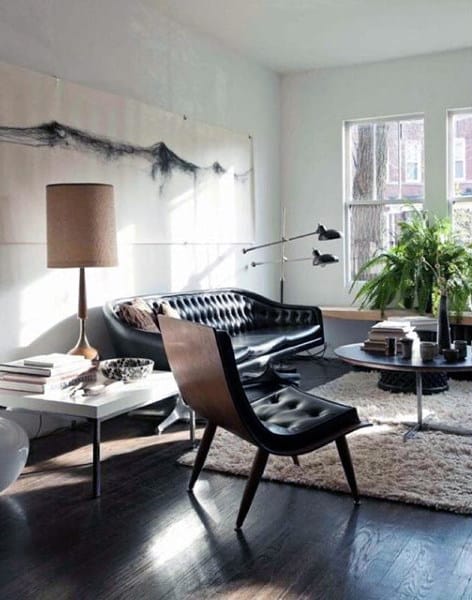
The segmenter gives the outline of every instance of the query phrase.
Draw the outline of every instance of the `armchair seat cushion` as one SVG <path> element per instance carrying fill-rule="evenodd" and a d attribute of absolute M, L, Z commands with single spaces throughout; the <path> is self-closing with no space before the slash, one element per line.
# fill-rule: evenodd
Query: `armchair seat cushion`
<path fill-rule="evenodd" d="M 288 435 L 299 434 L 317 427 L 317 435 L 322 438 L 332 435 L 334 431 L 360 424 L 356 409 L 327 400 L 293 387 L 287 387 L 252 403 L 251 405 L 257 417 L 270 432 L 279 435 Z"/>

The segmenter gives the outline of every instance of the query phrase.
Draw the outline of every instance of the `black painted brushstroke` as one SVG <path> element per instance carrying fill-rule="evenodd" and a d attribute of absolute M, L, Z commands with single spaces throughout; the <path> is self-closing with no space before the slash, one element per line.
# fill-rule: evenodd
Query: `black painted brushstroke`
<path fill-rule="evenodd" d="M 0 142 L 11 143 L 36 147 L 57 147 L 87 152 L 94 152 L 106 160 L 116 160 L 125 156 L 132 156 L 145 159 L 151 163 L 151 176 L 154 180 L 160 175 L 165 178 L 171 175 L 173 170 L 196 176 L 200 172 L 212 172 L 217 175 L 223 175 L 228 171 L 218 162 L 214 162 L 211 166 L 205 167 L 199 166 L 180 157 L 163 142 L 159 142 L 149 147 L 141 146 L 113 140 L 104 136 L 100 136 L 62 124 L 56 121 L 52 121 L 37 126 L 27 127 L 20 127 L 0 126 Z M 235 179 L 245 180 L 251 170 L 244 173 L 234 175 Z"/>

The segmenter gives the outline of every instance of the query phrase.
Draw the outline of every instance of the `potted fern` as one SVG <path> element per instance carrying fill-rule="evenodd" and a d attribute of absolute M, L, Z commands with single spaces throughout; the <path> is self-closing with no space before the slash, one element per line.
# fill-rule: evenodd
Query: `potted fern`
<path fill-rule="evenodd" d="M 450 310 L 458 316 L 468 309 L 472 293 L 472 246 L 462 244 L 453 233 L 450 219 L 431 216 L 426 212 L 413 209 L 410 219 L 399 224 L 400 230 L 397 243 L 391 248 L 378 254 L 364 264 L 358 272 L 351 287 L 351 292 L 357 283 L 363 282 L 355 296 L 355 301 L 360 300 L 360 308 L 366 307 L 380 309 L 382 314 L 387 307 L 398 307 L 417 311 L 421 314 L 435 312 L 441 298 L 442 308 L 448 301 Z"/>

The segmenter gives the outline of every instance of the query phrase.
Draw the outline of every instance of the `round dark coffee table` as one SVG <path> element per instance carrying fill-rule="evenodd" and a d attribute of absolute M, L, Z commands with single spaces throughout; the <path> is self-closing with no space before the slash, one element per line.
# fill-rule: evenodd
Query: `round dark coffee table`
<path fill-rule="evenodd" d="M 396 371 L 380 370 L 379 380 L 377 385 L 380 389 L 394 393 L 415 393 L 416 389 L 416 382 L 415 373 L 404 371 Z M 426 372 L 421 374 L 423 395 L 429 395 L 447 391 L 449 387 L 448 380 L 448 373 L 444 371 Z"/>
<path fill-rule="evenodd" d="M 417 405 L 417 421 L 405 435 L 406 440 L 420 430 L 435 430 L 462 435 L 472 436 L 472 430 L 454 427 L 441 424 L 427 423 L 423 421 L 422 400 L 423 394 L 422 373 L 435 373 L 443 371 L 454 373 L 472 371 L 472 357 L 470 345 L 467 350 L 467 356 L 464 360 L 452 363 L 446 362 L 442 356 L 438 356 L 432 361 L 423 362 L 419 353 L 419 342 L 413 345 L 412 359 L 403 359 L 400 355 L 388 356 L 381 354 L 368 353 L 362 349 L 362 343 L 356 343 L 335 348 L 335 354 L 344 361 L 353 365 L 377 370 L 399 372 L 410 372 L 415 374 Z"/>

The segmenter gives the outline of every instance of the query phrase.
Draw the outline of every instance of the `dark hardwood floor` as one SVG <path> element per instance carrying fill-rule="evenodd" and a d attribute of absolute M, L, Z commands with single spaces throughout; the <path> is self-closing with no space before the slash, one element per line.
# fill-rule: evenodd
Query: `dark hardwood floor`
<path fill-rule="evenodd" d="M 237 534 L 233 528 L 245 480 L 204 471 L 192 496 L 185 491 L 190 469 L 176 465 L 176 460 L 189 446 L 187 431 L 181 426 L 157 438 L 149 421 L 122 417 L 103 424 L 103 497 L 99 500 L 90 500 L 90 433 L 86 426 L 32 441 L 28 466 L 20 479 L 0 496 L 0 599 L 91 599 L 274 598 L 353 599 L 360 600 L 389 599 L 467 600 L 472 598 L 472 518 L 390 502 L 365 499 L 356 510 L 349 496 L 269 482 L 261 483 L 242 533 Z M 308 388 L 340 375 L 347 369 L 336 361 L 298 362 L 304 387 Z"/>

